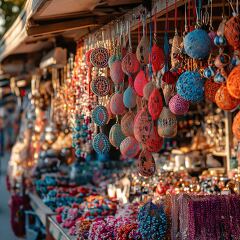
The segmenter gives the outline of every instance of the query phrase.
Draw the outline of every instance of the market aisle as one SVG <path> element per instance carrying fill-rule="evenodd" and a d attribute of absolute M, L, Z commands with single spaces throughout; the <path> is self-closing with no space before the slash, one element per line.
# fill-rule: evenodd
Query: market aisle
<path fill-rule="evenodd" d="M 11 229 L 10 222 L 10 213 L 8 205 L 9 198 L 10 196 L 6 188 L 5 179 L 7 167 L 7 163 L 9 158 L 9 154 L 6 155 L 1 160 L 1 167 L 0 186 L 0 240 L 20 240 L 16 237 L 15 237 Z"/>

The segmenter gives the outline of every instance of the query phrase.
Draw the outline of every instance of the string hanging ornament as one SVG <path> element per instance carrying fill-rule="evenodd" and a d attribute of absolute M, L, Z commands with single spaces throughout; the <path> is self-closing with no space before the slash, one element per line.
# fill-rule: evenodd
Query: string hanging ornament
<path fill-rule="evenodd" d="M 163 145 L 163 138 L 158 135 L 158 132 L 156 127 L 154 126 L 153 132 L 152 130 L 150 137 L 147 140 L 143 145 L 143 146 L 147 151 L 156 153 L 160 151 Z"/>
<path fill-rule="evenodd" d="M 125 138 L 126 137 L 123 133 L 121 129 L 121 125 L 119 123 L 115 123 L 111 128 L 109 134 L 109 140 L 112 145 L 118 149 L 119 149 L 121 143 Z"/>
<path fill-rule="evenodd" d="M 99 154 L 105 154 L 110 151 L 110 143 L 108 138 L 105 134 L 100 132 L 96 135 L 95 136 L 93 139 L 93 149 Z"/>
<path fill-rule="evenodd" d="M 163 106 L 163 102 L 162 97 L 158 89 L 156 88 L 155 88 L 150 95 L 150 96 L 148 100 L 148 110 L 153 120 L 157 120 L 162 110 Z"/>
<path fill-rule="evenodd" d="M 136 157 L 140 150 L 140 147 L 138 142 L 134 137 L 128 136 L 130 137 L 127 137 L 121 142 L 120 147 L 120 151 L 122 155 L 126 158 L 132 158 Z"/>
<path fill-rule="evenodd" d="M 187 113 L 189 109 L 190 103 L 189 105 L 189 101 L 186 100 L 181 97 L 181 96 L 177 94 L 171 98 L 169 104 L 169 108 L 172 113 L 176 115 L 183 115 Z"/>
<path fill-rule="evenodd" d="M 136 92 L 139 95 L 137 96 L 143 97 L 143 90 L 146 85 L 148 82 L 147 78 L 148 78 L 147 74 L 144 70 L 140 70 L 136 76 L 134 83 L 134 88 Z"/>
<path fill-rule="evenodd" d="M 232 70 L 227 79 L 227 89 L 231 96 L 232 96 L 237 99 L 240 99 L 240 65 L 238 65 Z"/>
<path fill-rule="evenodd" d="M 125 136 L 134 136 L 134 130 L 133 132 L 134 126 L 134 122 L 135 116 L 134 112 L 130 111 L 129 111 L 122 117 L 121 122 L 121 127 L 122 131 Z"/>
<path fill-rule="evenodd" d="M 236 140 L 240 141 L 240 112 L 238 112 L 236 116 L 235 115 L 233 122 L 232 129 L 234 136 L 238 139 Z"/>
<path fill-rule="evenodd" d="M 135 91 L 133 87 L 133 81 L 132 77 L 129 77 L 129 84 L 127 88 L 124 92 L 123 97 L 123 102 L 125 107 L 129 109 L 133 109 L 136 105 L 136 98 L 137 96 Z"/>
<path fill-rule="evenodd" d="M 212 6 L 212 4 L 213 0 L 210 0 L 210 10 L 209 25 L 209 31 L 208 35 L 210 39 L 211 43 L 211 49 L 214 50 L 215 50 L 216 46 L 214 43 L 214 40 L 217 35 L 217 34 L 214 30 L 212 23 L 212 14 L 213 16 L 212 9 L 213 11 Z"/>

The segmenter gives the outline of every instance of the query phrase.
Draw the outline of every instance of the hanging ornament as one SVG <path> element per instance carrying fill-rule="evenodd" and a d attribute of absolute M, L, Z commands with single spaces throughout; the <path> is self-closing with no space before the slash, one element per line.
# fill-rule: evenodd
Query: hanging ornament
<path fill-rule="evenodd" d="M 233 96 L 235 98 L 240 99 L 240 65 L 239 65 L 233 69 L 229 75 L 227 79 L 227 89 L 231 96 Z"/>
<path fill-rule="evenodd" d="M 145 177 L 149 177 L 153 176 L 156 170 L 156 167 L 155 162 L 153 158 L 151 153 L 149 151 L 145 150 L 143 150 L 140 154 L 137 163 L 137 167 L 139 174 Z"/>
<path fill-rule="evenodd" d="M 124 73 L 122 69 L 122 62 L 119 60 L 116 61 L 111 65 L 110 70 L 110 76 L 115 85 L 123 83 L 124 79 Z"/>
<path fill-rule="evenodd" d="M 125 74 L 129 76 L 135 74 L 139 71 L 140 65 L 136 57 L 136 55 L 130 52 L 129 53 L 128 52 L 124 58 L 123 57 L 122 64 L 122 69 Z"/>
<path fill-rule="evenodd" d="M 154 152 L 156 153 L 160 151 L 162 147 L 163 143 L 163 138 L 159 136 L 157 130 L 155 126 L 154 129 L 152 132 L 152 133 L 149 138 L 143 145 L 146 150 L 150 152 Z"/>
<path fill-rule="evenodd" d="M 134 123 L 135 115 L 133 112 L 128 111 L 123 117 L 121 120 L 121 127 L 122 131 L 125 136 L 134 136 L 134 130 L 133 132 L 134 127 Z"/>
<path fill-rule="evenodd" d="M 109 68 L 111 69 L 114 62 L 117 61 L 121 62 L 121 56 L 117 54 L 113 54 L 113 55 L 109 57 L 108 64 Z"/>
<path fill-rule="evenodd" d="M 221 69 L 227 66 L 230 62 L 230 56 L 224 53 L 222 53 L 218 55 L 215 59 L 214 63 L 217 68 Z"/>
<path fill-rule="evenodd" d="M 215 73 L 215 69 L 211 66 L 208 66 L 208 67 L 204 69 L 203 76 L 206 78 L 210 78 L 214 77 Z"/>
<path fill-rule="evenodd" d="M 137 75 L 134 82 L 134 88 L 137 94 L 142 97 L 143 95 L 143 90 L 146 84 L 148 83 L 146 75 L 144 71 L 142 70 L 140 70 Z"/>
<path fill-rule="evenodd" d="M 216 45 L 214 41 L 217 36 L 216 32 L 212 31 L 211 30 L 208 34 L 211 44 L 211 48 L 213 51 L 216 47 Z"/>
<path fill-rule="evenodd" d="M 96 77 L 93 81 L 92 79 L 91 85 L 91 89 L 94 94 L 100 97 L 102 97 L 108 95 L 111 89 L 111 85 L 109 79 L 103 76 L 100 76 Z"/>
<path fill-rule="evenodd" d="M 153 120 L 156 120 L 159 116 L 162 110 L 163 106 L 162 96 L 161 95 L 158 89 L 156 87 L 152 92 L 149 98 L 148 103 L 148 109 L 151 116 Z"/>
<path fill-rule="evenodd" d="M 172 113 L 176 115 L 183 115 L 187 113 L 189 109 L 189 105 L 190 105 L 188 101 L 182 98 L 180 95 L 177 94 L 173 97 L 172 97 L 169 103 L 169 108 Z"/>
<path fill-rule="evenodd" d="M 224 76 L 219 72 L 218 71 L 214 77 L 214 82 L 219 84 L 220 83 L 224 83 L 226 80 Z"/>
<path fill-rule="evenodd" d="M 240 102 L 240 100 L 237 99 L 231 96 L 228 91 L 226 86 L 224 85 L 222 85 L 218 90 L 216 93 L 215 98 L 215 99 L 217 106 L 223 110 L 232 110 L 238 106 Z"/>
<path fill-rule="evenodd" d="M 97 48 L 93 50 L 92 51 L 90 55 L 90 60 L 93 66 L 99 68 L 106 68 L 108 65 L 108 61 L 109 57 L 108 50 L 106 48 L 100 47 L 98 48 Z"/>
<path fill-rule="evenodd" d="M 108 122 L 111 118 L 112 120 L 114 118 L 114 114 L 111 112 L 110 105 L 110 101 L 109 101 L 106 106 L 106 107 L 108 114 L 108 118 L 109 116 Z"/>
<path fill-rule="evenodd" d="M 140 147 L 138 141 L 133 137 L 128 137 L 126 138 L 121 142 L 120 147 L 121 154 L 126 158 L 132 158 L 136 157 L 140 150 Z"/>
<path fill-rule="evenodd" d="M 101 126 L 105 125 L 108 121 L 109 118 L 107 109 L 106 108 L 106 107 L 100 105 L 96 107 L 92 112 L 92 117 L 93 121 L 96 125 Z"/>
<path fill-rule="evenodd" d="M 177 121 L 176 117 L 168 108 L 164 106 L 158 120 L 158 132 L 159 136 L 169 138 L 174 137 L 177 133 Z"/>
<path fill-rule="evenodd" d="M 236 140 L 240 141 L 240 112 L 238 112 L 236 116 L 235 115 L 233 122 L 232 129 L 234 136 L 238 139 Z"/>
<path fill-rule="evenodd" d="M 183 98 L 188 101 L 195 102 L 200 102 L 204 97 L 204 80 L 198 72 L 187 71 L 183 73 L 182 73 L 179 78 L 176 85 L 177 91 L 178 94 Z"/>
<path fill-rule="evenodd" d="M 167 84 L 175 84 L 177 82 L 177 78 L 175 74 L 174 73 L 170 71 L 166 71 L 163 76 L 162 79 L 163 82 Z"/>
<path fill-rule="evenodd" d="M 93 66 L 90 59 L 91 54 L 93 50 L 94 49 L 92 49 L 88 50 L 85 54 L 85 60 L 86 64 L 88 67 L 92 67 Z"/>
<path fill-rule="evenodd" d="M 206 99 L 208 99 L 210 101 L 215 103 L 215 97 L 216 93 L 221 86 L 221 84 L 215 82 L 211 79 L 207 79 L 204 85 L 204 92 Z"/>
<path fill-rule="evenodd" d="M 172 68 L 176 68 L 178 66 L 179 62 L 178 55 L 180 55 L 181 51 L 181 45 L 183 41 L 183 38 L 182 37 L 178 35 L 177 31 L 175 31 L 175 34 L 172 40 L 171 57 L 171 62 Z"/>
<path fill-rule="evenodd" d="M 143 95 L 144 99 L 148 100 L 150 95 L 151 95 L 152 91 L 156 88 L 155 83 L 154 85 L 153 81 L 151 81 L 147 83 L 144 87 L 143 91 Z"/>
<path fill-rule="evenodd" d="M 107 137 L 104 133 L 99 133 L 94 137 L 93 142 L 93 149 L 99 154 L 104 154 L 110 151 L 110 145 L 109 141 Z"/>
<path fill-rule="evenodd" d="M 118 149 L 119 148 L 121 143 L 125 138 L 126 137 L 123 133 L 121 129 L 121 125 L 117 123 L 113 125 L 110 130 L 109 135 L 109 140 L 112 145 Z"/>
<path fill-rule="evenodd" d="M 110 108 L 111 112 L 115 115 L 123 115 L 125 113 L 125 109 L 123 101 L 123 95 L 124 94 L 116 92 L 118 93 L 116 93 L 111 97 L 110 102 Z"/>
<path fill-rule="evenodd" d="M 156 43 L 154 43 L 152 47 L 151 55 L 152 59 L 152 67 L 153 71 L 155 74 L 159 71 L 164 67 L 164 53 L 162 48 L 158 47 Z"/>
<path fill-rule="evenodd" d="M 136 105 L 136 98 L 137 96 L 135 91 L 133 87 L 133 81 L 131 77 L 129 77 L 129 84 L 128 88 L 124 91 L 123 98 L 123 102 L 125 107 L 129 109 L 131 109 L 135 107 Z"/>

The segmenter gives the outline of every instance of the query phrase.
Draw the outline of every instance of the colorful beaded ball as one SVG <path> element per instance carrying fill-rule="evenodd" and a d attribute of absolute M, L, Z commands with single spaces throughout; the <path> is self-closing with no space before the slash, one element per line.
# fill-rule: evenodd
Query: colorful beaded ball
<path fill-rule="evenodd" d="M 108 61 L 109 57 L 108 50 L 106 48 L 100 47 L 98 48 L 97 48 L 93 50 L 92 51 L 90 55 L 90 60 L 93 66 L 99 68 L 106 68 L 108 65 Z"/>
<path fill-rule="evenodd" d="M 128 137 L 126 138 L 121 142 L 120 147 L 121 154 L 126 158 L 132 158 L 136 157 L 140 150 L 140 147 L 138 141 L 133 137 Z"/>
<path fill-rule="evenodd" d="M 129 76 L 138 72 L 140 67 L 139 61 L 137 59 L 136 55 L 130 52 L 126 54 L 122 61 L 122 68 L 123 72 Z"/>
<path fill-rule="evenodd" d="M 136 93 L 133 87 L 129 85 L 127 89 L 124 91 L 123 98 L 123 102 L 125 107 L 129 109 L 131 109 L 135 107 L 136 105 Z"/>
<path fill-rule="evenodd" d="M 140 64 L 147 65 L 149 61 L 149 41 L 147 36 L 143 35 L 137 47 L 136 52 L 136 56 L 137 58 L 140 63 Z"/>
<path fill-rule="evenodd" d="M 164 65 L 164 54 L 163 49 L 157 46 L 157 44 L 153 44 L 151 52 L 151 57 L 153 72 L 156 73 L 162 69 Z"/>
<path fill-rule="evenodd" d="M 104 126 L 108 121 L 108 117 L 109 119 L 107 108 L 101 105 L 97 106 L 92 112 L 92 118 L 94 123 L 99 126 Z"/>
<path fill-rule="evenodd" d="M 121 84 L 124 80 L 124 72 L 122 70 L 122 64 L 120 60 L 117 60 L 113 63 L 112 64 L 110 68 L 110 76 L 112 80 L 114 83 L 115 84 Z"/>
<path fill-rule="evenodd" d="M 187 55 L 192 58 L 195 59 L 202 59 L 207 58 L 211 50 L 211 41 L 206 31 L 205 31 L 201 29 L 197 29 L 193 31 L 188 33 L 184 38 L 184 49 Z"/>
<path fill-rule="evenodd" d="M 109 140 L 112 145 L 118 149 L 119 148 L 121 143 L 125 138 L 126 137 L 123 133 L 121 129 L 121 125 L 117 123 L 113 125 L 110 130 L 109 135 Z"/>
<path fill-rule="evenodd" d="M 108 152 L 109 152 L 110 149 L 110 145 L 108 137 L 103 133 L 99 133 L 94 137 L 93 142 L 93 149 L 99 154 L 104 154 Z"/>
<path fill-rule="evenodd" d="M 182 98 L 180 95 L 177 94 L 171 98 L 169 102 L 169 108 L 172 113 L 176 115 L 183 115 L 187 113 L 189 109 L 189 105 L 190 105 L 188 101 Z"/>
<path fill-rule="evenodd" d="M 240 102 L 240 100 L 235 98 L 230 95 L 228 91 L 226 86 L 224 85 L 222 85 L 218 90 L 216 93 L 215 97 L 215 101 L 217 105 L 217 106 L 223 110 L 232 110 L 238 106 Z"/>
<path fill-rule="evenodd" d="M 149 82 L 144 86 L 143 92 L 143 96 L 147 101 L 149 98 L 149 97 L 154 89 L 156 88 L 155 84 L 151 81 Z"/>
<path fill-rule="evenodd" d="M 91 83 L 91 89 L 94 94 L 100 97 L 102 97 L 108 95 L 111 89 L 111 85 L 109 79 L 103 76 L 98 76 L 98 77 L 94 79 Z"/>
<path fill-rule="evenodd" d="M 211 79 L 207 79 L 204 86 L 204 90 L 205 98 L 212 102 L 215 102 L 215 97 L 216 93 L 221 86 L 221 84 L 215 82 Z"/>
<path fill-rule="evenodd" d="M 154 129 L 152 132 L 152 133 L 143 146 L 146 147 L 144 148 L 150 152 L 156 152 L 156 153 L 160 151 L 162 147 L 163 143 L 163 138 L 159 136 L 157 130 L 155 126 Z"/>
<path fill-rule="evenodd" d="M 129 112 L 126 113 L 121 120 L 121 127 L 122 131 L 125 136 L 134 136 L 134 130 L 133 132 L 134 126 L 134 122 L 135 116 L 134 112 L 129 111 Z"/>
<path fill-rule="evenodd" d="M 93 49 L 89 50 L 85 53 L 85 60 L 86 64 L 88 67 L 92 67 L 93 66 L 90 60 L 91 52 L 92 54 Z"/>
<path fill-rule="evenodd" d="M 235 115 L 233 122 L 232 129 L 234 136 L 238 139 L 236 140 L 240 141 L 240 112 L 238 112 L 236 116 Z"/>
<path fill-rule="evenodd" d="M 159 116 L 162 110 L 163 106 L 162 96 L 161 95 L 158 89 L 156 87 L 152 92 L 149 98 L 148 103 L 148 109 L 151 116 L 153 120 L 156 120 Z"/>
<path fill-rule="evenodd" d="M 140 70 L 135 79 L 134 84 L 134 88 L 137 94 L 142 97 L 143 95 L 143 90 L 145 86 L 148 82 L 147 78 L 144 71 L 142 70 Z"/>
<path fill-rule="evenodd" d="M 204 99 L 204 80 L 198 72 L 189 71 L 185 71 L 187 72 L 182 73 L 179 78 L 176 85 L 177 91 L 178 94 L 183 98 L 188 101 L 194 102 L 198 102 Z"/>
<path fill-rule="evenodd" d="M 115 115 L 123 115 L 125 113 L 125 109 L 123 101 L 123 94 L 121 93 L 116 93 L 111 97 L 110 102 L 110 108 L 111 112 Z"/>
<path fill-rule="evenodd" d="M 232 97 L 233 96 L 235 98 L 240 99 L 240 65 L 237 66 L 232 70 L 227 79 L 227 87 L 228 91 Z"/>
<path fill-rule="evenodd" d="M 151 202 L 148 202 L 140 209 L 138 214 L 139 230 L 141 234 L 143 239 L 150 240 L 156 240 L 165 239 L 166 235 L 168 222 L 167 221 L 167 217 L 164 211 L 164 209 L 162 205 L 159 207 Z"/>
<path fill-rule="evenodd" d="M 145 177 L 149 177 L 153 176 L 156 170 L 156 165 L 151 153 L 145 149 L 140 154 L 137 163 L 137 167 L 139 174 Z"/>

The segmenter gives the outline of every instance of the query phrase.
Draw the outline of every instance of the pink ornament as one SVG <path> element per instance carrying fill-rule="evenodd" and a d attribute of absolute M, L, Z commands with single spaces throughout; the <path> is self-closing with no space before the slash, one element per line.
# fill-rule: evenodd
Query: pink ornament
<path fill-rule="evenodd" d="M 126 138 L 121 142 L 120 149 L 122 155 L 126 158 L 132 158 L 136 157 L 140 150 L 140 147 L 138 141 L 133 137 L 128 137 Z"/>
<path fill-rule="evenodd" d="M 118 115 L 123 115 L 125 113 L 125 109 L 123 101 L 123 94 L 121 93 L 116 93 L 111 97 L 110 102 L 110 109 L 113 114 Z"/>
<path fill-rule="evenodd" d="M 163 143 L 163 138 L 159 136 L 157 130 L 155 126 L 154 129 L 151 135 L 147 140 L 144 145 L 145 148 L 150 152 L 159 152 L 161 150 Z"/>
<path fill-rule="evenodd" d="M 172 113 L 176 115 L 183 115 L 187 113 L 189 109 L 189 105 L 190 105 L 188 101 L 182 98 L 180 95 L 176 94 L 174 97 L 173 96 L 169 102 L 169 108 Z"/>
<path fill-rule="evenodd" d="M 143 70 L 141 70 L 137 75 L 134 82 L 134 88 L 138 95 L 142 97 L 143 95 L 143 90 L 146 84 L 148 83 L 147 78 Z"/>
<path fill-rule="evenodd" d="M 118 60 L 116 61 L 111 65 L 110 70 L 110 76 L 112 80 L 114 83 L 115 84 L 119 84 L 123 82 L 124 80 L 124 72 L 122 70 L 122 62 Z"/>
<path fill-rule="evenodd" d="M 126 54 L 122 61 L 122 69 L 125 74 L 130 75 L 134 74 L 138 72 L 140 67 L 140 63 L 138 61 L 136 55 L 130 52 Z"/>
<path fill-rule="evenodd" d="M 162 110 L 163 106 L 162 96 L 161 95 L 158 89 L 156 87 L 152 92 L 149 98 L 148 103 L 148 109 L 151 116 L 153 120 L 156 120 L 159 116 Z"/>

